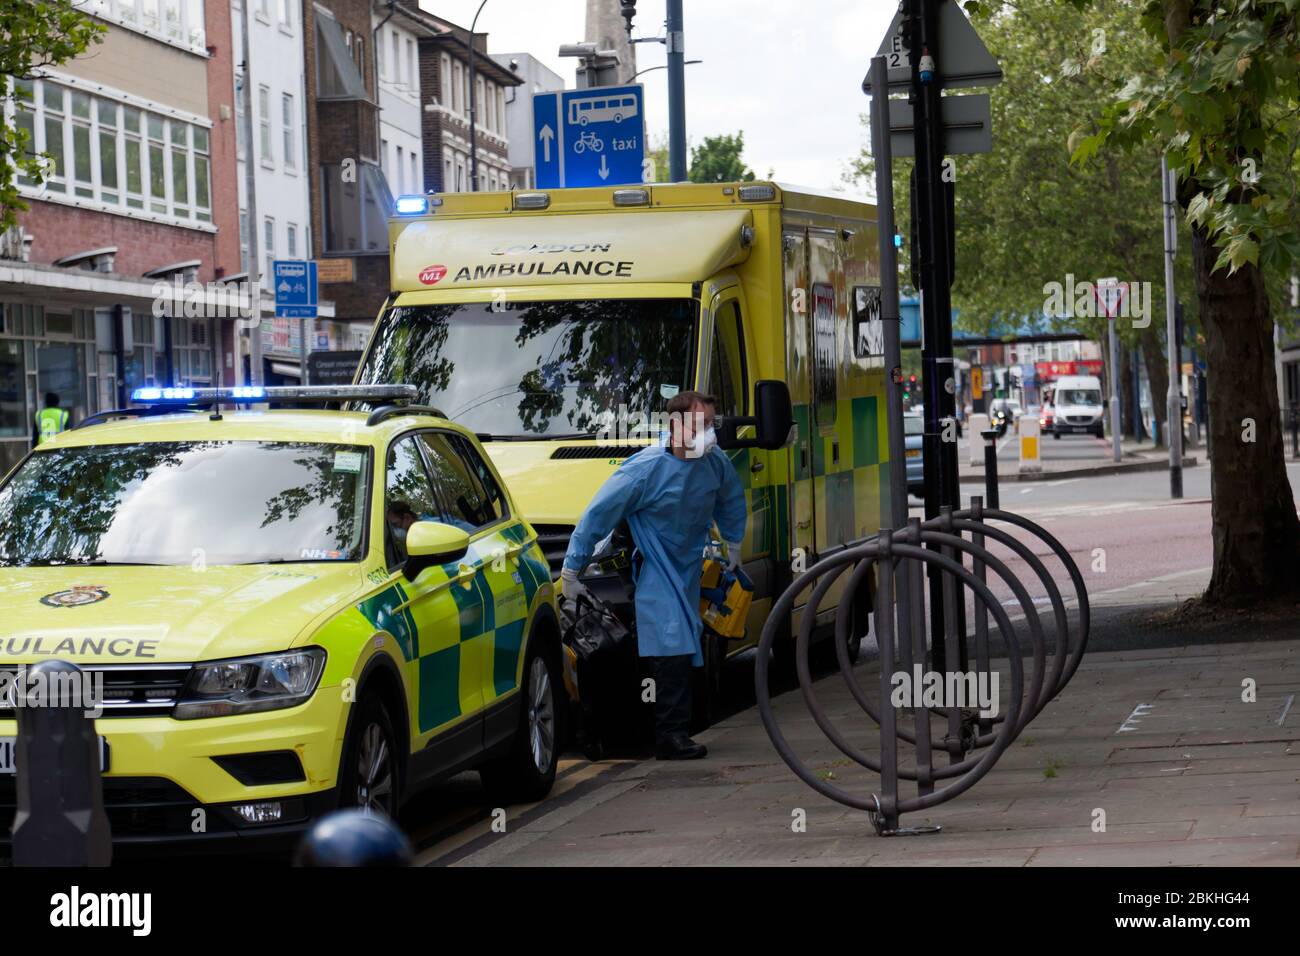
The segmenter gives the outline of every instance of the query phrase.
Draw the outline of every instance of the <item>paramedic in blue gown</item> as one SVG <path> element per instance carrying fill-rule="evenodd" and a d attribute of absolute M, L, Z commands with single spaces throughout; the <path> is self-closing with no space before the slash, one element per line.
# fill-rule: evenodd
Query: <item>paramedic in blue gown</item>
<path fill-rule="evenodd" d="M 572 601 L 587 591 L 577 577 L 589 561 L 596 546 L 626 519 L 642 559 L 635 583 L 635 603 L 639 654 L 646 659 L 654 682 L 656 755 L 658 759 L 697 759 L 706 756 L 706 748 L 688 737 L 691 709 L 691 668 L 703 665 L 699 608 L 703 552 L 715 521 L 732 567 L 738 564 L 747 521 L 745 494 L 731 461 L 715 443 L 715 398 L 697 391 L 681 391 L 667 403 L 669 429 L 657 445 L 651 445 L 625 460 L 598 492 L 572 534 L 562 569 L 563 594 Z"/>

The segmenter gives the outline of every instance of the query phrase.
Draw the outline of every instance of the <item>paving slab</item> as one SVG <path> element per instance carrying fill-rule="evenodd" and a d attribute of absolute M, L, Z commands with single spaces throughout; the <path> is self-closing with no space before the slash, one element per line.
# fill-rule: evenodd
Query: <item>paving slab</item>
<path fill-rule="evenodd" d="M 1300 640 L 1254 645 L 1204 645 L 1089 653 L 1070 686 L 1041 712 L 983 779 L 955 799 L 902 817 L 903 826 L 940 825 L 941 832 L 924 836 L 884 838 L 876 835 L 867 814 L 828 799 L 805 785 L 778 757 L 753 708 L 740 712 L 697 737 L 711 748 L 707 759 L 690 763 L 632 762 L 574 807 L 503 836 L 459 861 L 462 865 L 777 866 L 1155 866 L 1300 865 L 1300 716 L 1293 705 L 1278 725 L 1288 695 L 1300 693 Z M 790 745 L 821 778 L 863 800 L 879 789 L 879 777 L 846 757 L 816 728 L 797 689 L 774 698 L 773 710 Z M 826 712 L 855 745 L 874 755 L 879 747 L 878 728 L 855 705 L 840 675 L 831 673 L 814 685 Z M 855 667 L 854 678 L 875 697 L 880 679 L 873 660 Z M 1256 680 L 1256 702 L 1241 701 L 1242 674 Z M 900 763 L 910 767 L 915 752 L 900 741 Z M 937 742 L 946 729 L 934 719 L 931 732 Z M 915 796 L 915 784 L 903 783 L 902 797 Z"/>

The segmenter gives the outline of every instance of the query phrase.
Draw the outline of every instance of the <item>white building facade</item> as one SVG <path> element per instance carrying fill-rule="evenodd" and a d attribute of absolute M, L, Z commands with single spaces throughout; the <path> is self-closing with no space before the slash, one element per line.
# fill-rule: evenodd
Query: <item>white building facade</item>
<path fill-rule="evenodd" d="M 504 104 L 508 142 L 508 155 L 511 168 L 510 183 L 515 189 L 535 189 L 535 144 L 533 128 L 532 95 L 536 93 L 560 91 L 564 89 L 564 82 L 562 78 L 531 55 L 526 53 L 493 54 L 494 59 L 521 79 L 523 84 L 505 93 Z"/>
<path fill-rule="evenodd" d="M 418 41 L 437 34 L 426 21 L 407 15 L 402 7 L 380 0 L 376 0 L 372 10 L 380 111 L 380 153 L 383 172 L 393 196 L 424 193 L 425 189 L 421 127 L 422 113 L 421 76 Z"/>
<path fill-rule="evenodd" d="M 300 3 L 296 0 L 232 0 L 231 8 L 235 71 L 238 142 L 238 176 L 241 260 L 250 277 L 270 276 L 272 259 L 311 259 L 309 176 L 305 120 L 304 45 Z M 251 124 L 245 123 L 243 88 L 243 16 L 246 5 L 253 13 L 249 23 L 252 108 Z M 250 222 L 247 192 L 247 162 L 254 162 L 256 223 Z M 250 262 L 250 230 L 255 230 L 257 263 Z M 244 131 L 251 126 L 251 150 Z"/>

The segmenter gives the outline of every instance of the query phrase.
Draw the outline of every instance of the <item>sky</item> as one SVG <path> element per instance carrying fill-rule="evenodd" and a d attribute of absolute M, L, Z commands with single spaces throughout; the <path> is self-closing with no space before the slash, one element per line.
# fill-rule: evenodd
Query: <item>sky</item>
<path fill-rule="evenodd" d="M 686 121 L 688 141 L 694 146 L 705 136 L 745 132 L 745 161 L 761 179 L 771 170 L 775 180 L 866 197 L 871 188 L 844 184 L 842 178 L 849 162 L 868 143 L 869 133 L 859 118 L 870 106 L 860 86 L 898 4 L 893 0 L 684 0 L 685 58 L 704 62 L 686 67 Z M 559 45 L 584 40 L 586 0 L 487 0 L 478 19 L 478 31 L 487 33 L 490 53 L 528 52 L 563 77 L 568 88 L 574 88 L 576 59 L 558 57 Z M 667 71 L 657 70 L 644 75 L 647 134 L 652 141 L 667 134 Z M 665 0 L 638 0 L 633 37 L 663 36 Z M 481 0 L 421 0 L 421 7 L 468 28 Z M 663 44 L 636 44 L 638 70 L 666 61 Z"/>

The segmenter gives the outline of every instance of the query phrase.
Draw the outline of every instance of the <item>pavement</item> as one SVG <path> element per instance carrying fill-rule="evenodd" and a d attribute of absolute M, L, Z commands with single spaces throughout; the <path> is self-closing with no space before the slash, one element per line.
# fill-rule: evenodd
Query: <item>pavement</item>
<path fill-rule="evenodd" d="M 1040 471 L 1020 473 L 1018 451 L 1014 435 L 1009 433 L 998 441 L 998 469 L 1000 482 L 1040 481 L 1067 478 L 1166 470 L 1169 466 L 1169 450 L 1153 444 L 1125 439 L 1121 444 L 1121 459 L 1116 463 L 1111 442 L 1081 435 L 1062 436 L 1059 440 L 1044 436 L 1040 440 Z M 972 463 L 969 445 L 964 437 L 958 449 L 959 480 L 984 480 L 984 459 Z M 1196 467 L 1204 458 L 1203 448 L 1184 448 L 1183 464 L 1185 468 Z"/>
<path fill-rule="evenodd" d="M 1072 681 L 970 790 L 932 809 L 902 816 L 903 825 L 940 825 L 938 834 L 878 837 L 865 814 L 829 800 L 802 783 L 779 758 L 751 706 L 696 737 L 711 749 L 706 760 L 682 763 L 631 760 L 585 766 L 580 781 L 561 781 L 561 794 L 508 821 L 503 832 L 486 833 L 422 862 L 435 865 L 624 866 L 744 865 L 749 866 L 1033 866 L 1300 865 L 1300 627 L 1290 615 L 1264 632 L 1230 622 L 1214 631 L 1145 630 L 1144 619 L 1203 588 L 1209 569 L 1194 568 L 1092 593 L 1095 632 L 1127 633 L 1127 640 L 1097 643 L 1130 649 L 1089 652 Z M 797 689 L 774 696 L 774 712 L 790 744 L 820 776 L 860 796 L 876 791 L 879 779 L 842 756 L 816 728 Z M 876 725 L 856 707 L 837 671 L 822 675 L 814 687 L 828 714 L 860 747 L 876 750 Z M 874 657 L 866 653 L 853 676 L 872 691 L 878 674 Z"/>

